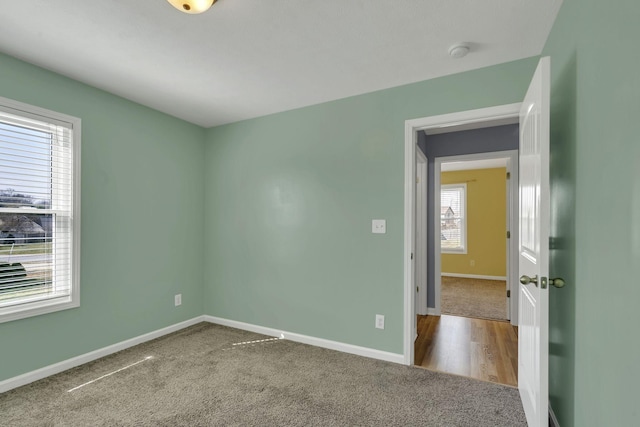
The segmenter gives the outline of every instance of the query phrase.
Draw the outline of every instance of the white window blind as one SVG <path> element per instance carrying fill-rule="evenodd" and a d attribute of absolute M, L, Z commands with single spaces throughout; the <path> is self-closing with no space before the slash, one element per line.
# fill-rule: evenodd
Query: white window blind
<path fill-rule="evenodd" d="M 77 306 L 79 302 L 78 271 L 78 245 L 79 221 L 75 188 L 78 184 L 79 138 L 79 119 L 73 118 L 0 98 L 0 322 Z"/>
<path fill-rule="evenodd" d="M 441 185 L 441 250 L 444 252 L 466 252 L 466 184 Z"/>

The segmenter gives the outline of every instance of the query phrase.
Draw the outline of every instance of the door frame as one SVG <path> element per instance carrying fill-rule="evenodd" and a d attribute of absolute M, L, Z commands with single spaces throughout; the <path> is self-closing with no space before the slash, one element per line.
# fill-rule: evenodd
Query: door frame
<path fill-rule="evenodd" d="M 415 237 L 416 217 L 415 213 L 416 163 L 417 132 L 426 130 L 434 133 L 473 129 L 507 124 L 518 123 L 521 103 L 510 104 L 413 119 L 405 121 L 405 149 L 404 246 L 403 264 L 404 276 L 404 291 L 403 348 L 403 360 L 406 365 L 414 365 L 414 334 L 416 318 L 415 305 L 415 264 L 413 258 L 415 251 Z"/>
<path fill-rule="evenodd" d="M 416 281 L 420 291 L 417 292 L 418 300 L 416 307 L 417 314 L 423 315 L 427 315 L 428 305 L 427 300 L 428 296 L 427 289 L 427 243 L 429 238 L 427 228 L 428 172 L 428 160 L 423 151 L 417 148 L 416 153 L 416 226 L 415 230 L 417 234 L 415 255 L 416 265 Z"/>
<path fill-rule="evenodd" d="M 440 157 L 434 158 L 434 186 L 435 190 L 434 197 L 434 234 L 433 238 L 434 258 L 434 287 L 435 307 L 433 311 L 434 315 L 441 315 L 441 291 L 442 287 L 441 280 L 441 247 L 438 237 L 441 232 L 441 223 L 439 215 L 440 209 L 441 167 L 442 163 L 507 158 L 506 172 L 510 173 L 510 177 L 507 181 L 506 192 L 506 222 L 505 226 L 506 262 L 506 290 L 511 290 L 506 314 L 512 325 L 517 326 L 518 318 L 518 242 L 518 181 L 519 169 L 518 150 L 499 151 Z M 506 237 L 506 231 L 510 231 L 511 238 Z"/>

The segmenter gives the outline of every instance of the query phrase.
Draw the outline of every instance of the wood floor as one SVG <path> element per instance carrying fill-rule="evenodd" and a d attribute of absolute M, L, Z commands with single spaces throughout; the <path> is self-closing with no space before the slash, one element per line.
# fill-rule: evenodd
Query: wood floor
<path fill-rule="evenodd" d="M 517 386 L 517 373 L 518 357 L 517 330 L 508 322 L 443 315 L 441 316 L 418 316 L 418 337 L 415 343 L 415 364 L 430 369 L 513 386 Z"/>

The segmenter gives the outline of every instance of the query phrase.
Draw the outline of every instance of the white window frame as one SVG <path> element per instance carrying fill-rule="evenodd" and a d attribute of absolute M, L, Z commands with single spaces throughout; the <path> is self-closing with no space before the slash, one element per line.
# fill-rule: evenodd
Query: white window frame
<path fill-rule="evenodd" d="M 71 279 L 69 295 L 61 296 L 56 295 L 48 298 L 36 298 L 32 300 L 25 299 L 0 308 L 0 323 L 26 318 L 73 308 L 80 306 L 80 226 L 81 188 L 80 184 L 81 170 L 81 119 L 71 116 L 9 99 L 0 97 L 0 111 L 11 115 L 46 123 L 61 124 L 71 129 L 72 139 L 72 178 L 70 196 L 72 197 L 70 239 L 71 249 L 70 254 L 71 272 Z M 54 167 L 53 174 L 61 172 Z M 35 214 L 42 212 L 34 209 Z M 60 261 L 54 261 L 54 266 Z"/>
<path fill-rule="evenodd" d="M 462 193 L 461 201 L 462 207 L 461 230 L 461 242 L 460 247 L 454 248 L 448 248 L 441 246 L 441 253 L 454 254 L 467 254 L 467 235 L 468 231 L 467 224 L 467 187 L 466 183 L 455 183 L 451 184 L 442 184 L 440 188 L 440 195 L 443 189 L 459 189 Z M 441 216 L 442 214 L 440 210 L 439 214 L 440 216 L 440 221 L 442 221 Z"/>

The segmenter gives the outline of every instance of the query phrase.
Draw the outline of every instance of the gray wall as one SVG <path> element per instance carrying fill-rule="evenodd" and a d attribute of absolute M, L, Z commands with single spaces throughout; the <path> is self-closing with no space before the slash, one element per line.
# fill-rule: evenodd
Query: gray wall
<path fill-rule="evenodd" d="M 435 268 L 434 245 L 433 241 L 434 231 L 435 180 L 434 169 L 435 158 L 460 155 L 511 150 L 518 149 L 519 141 L 519 128 L 517 124 L 499 126 L 465 131 L 453 132 L 435 135 L 427 135 L 423 132 L 418 132 L 418 145 L 428 159 L 427 231 L 428 238 L 427 247 L 427 279 L 428 307 L 435 308 L 435 278 L 433 274 Z"/>

